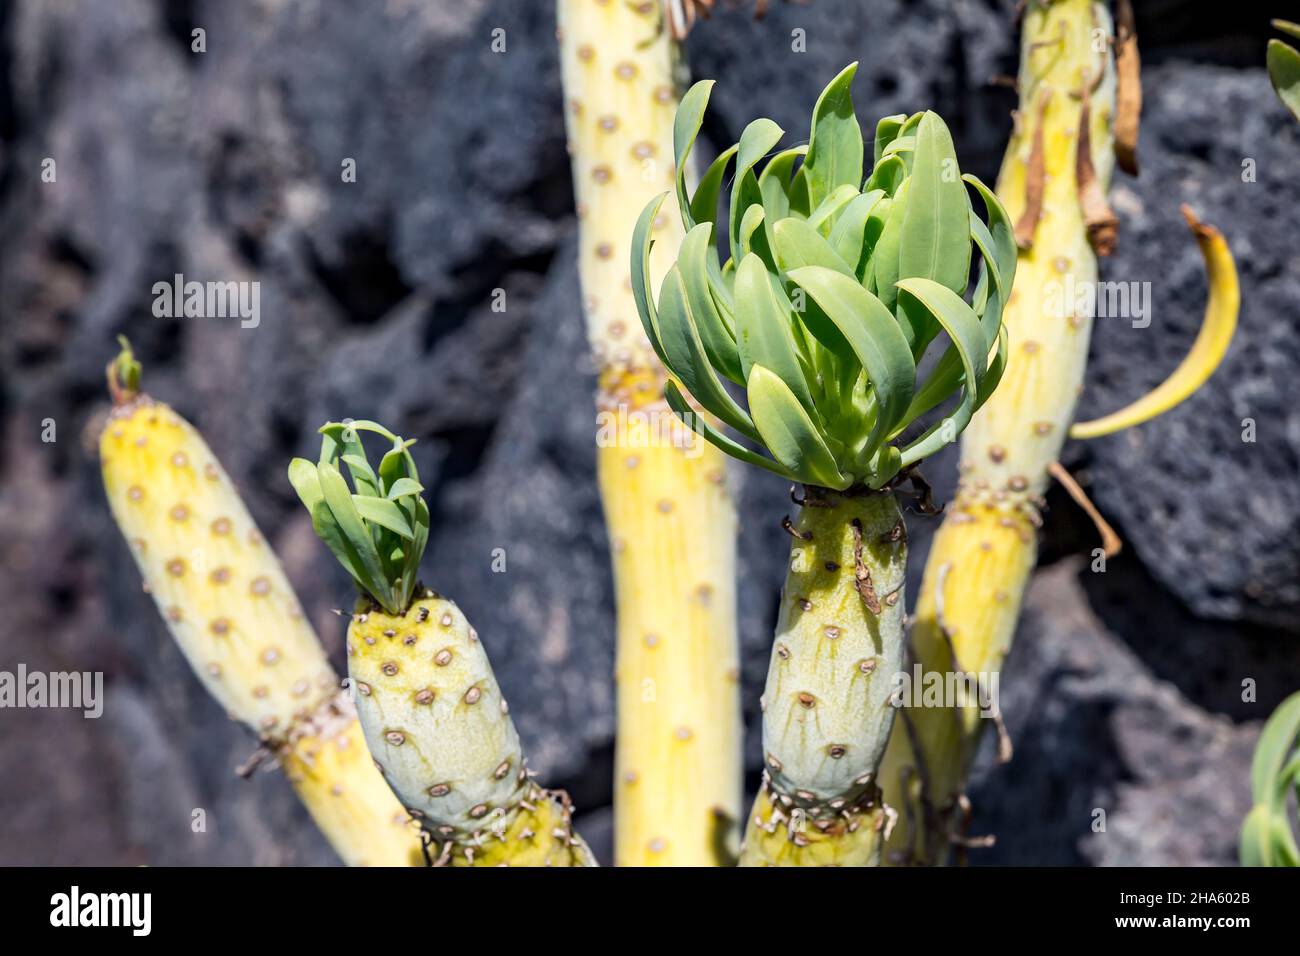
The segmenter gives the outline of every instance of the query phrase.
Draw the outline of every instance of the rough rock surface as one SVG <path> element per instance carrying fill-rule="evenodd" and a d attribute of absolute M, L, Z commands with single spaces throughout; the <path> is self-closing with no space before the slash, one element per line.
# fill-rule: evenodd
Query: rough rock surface
<path fill-rule="evenodd" d="M 129 333 L 146 365 L 147 388 L 197 423 L 238 484 L 339 664 L 347 579 L 317 541 L 283 474 L 290 456 L 316 452 L 315 428 L 328 417 L 378 417 L 413 438 L 435 518 L 425 577 L 466 607 L 491 653 L 537 770 L 574 794 L 593 845 L 607 845 L 613 731 L 611 586 L 594 478 L 592 380 L 584 359 L 551 5 L 493 0 L 438 5 L 396 0 L 361 10 L 318 1 L 14 0 L 0 6 L 0 557 L 11 587 L 0 631 L 0 669 L 102 670 L 108 699 L 99 721 L 63 711 L 0 711 L 0 863 L 331 863 L 333 855 L 275 773 L 245 783 L 230 773 L 253 747 L 194 681 L 140 585 L 105 505 L 88 444 L 105 407 L 101 374 L 116 332 Z M 1208 44 L 1190 4 L 1162 0 L 1146 52 L 1143 176 L 1114 193 L 1125 231 L 1106 277 L 1152 283 L 1152 326 L 1100 323 L 1082 414 L 1112 410 L 1156 382 L 1188 346 L 1200 313 L 1204 279 L 1175 205 L 1184 200 L 1227 233 L 1240 259 L 1246 305 L 1229 364 L 1192 403 L 1155 424 L 1069 452 L 1130 549 L 1099 576 L 1069 561 L 1092 541 L 1064 496 L 1052 495 L 1041 571 L 1001 688 L 1017 755 L 1008 767 L 985 766 L 972 784 L 976 830 L 1000 836 L 977 860 L 1013 863 L 1230 863 L 1246 795 L 1245 771 L 1260 718 L 1295 685 L 1300 575 L 1300 418 L 1284 401 L 1300 372 L 1292 312 L 1300 293 L 1293 229 L 1300 136 L 1267 90 L 1260 37 L 1237 33 Z M 800 139 L 816 92 L 848 60 L 862 60 L 856 95 L 866 116 L 932 106 L 949 118 L 965 166 L 991 182 L 1009 126 L 1010 90 L 987 81 L 1016 67 L 1009 3 L 821 0 L 810 6 L 777 4 L 759 25 L 742 10 L 716 13 L 688 42 L 691 71 L 719 79 L 705 136 L 729 143 L 754 115 L 770 115 Z M 757 768 L 757 708 L 787 543 L 778 521 L 790 507 L 781 481 L 736 470 L 744 510 L 740 596 L 749 766 Z M 262 321 L 154 319 L 152 285 L 180 271 L 188 278 L 258 280 Z M 913 564 L 919 572 L 934 520 L 913 519 Z M 942 496 L 952 487 L 950 452 L 926 469 Z M 1241 703 L 1241 679 L 1259 680 L 1259 704 Z M 1257 182 L 1241 182 L 1242 159 L 1256 160 Z M 191 52 L 192 29 L 206 30 L 206 53 Z M 506 29 L 506 53 L 489 49 L 495 27 Z M 44 158 L 56 160 L 57 182 L 40 181 Z M 1257 441 L 1240 441 L 1245 417 L 1256 420 Z M 44 419 L 57 423 L 58 442 L 41 442 Z M 1106 833 L 1091 832 L 1096 808 L 1107 811 Z"/>

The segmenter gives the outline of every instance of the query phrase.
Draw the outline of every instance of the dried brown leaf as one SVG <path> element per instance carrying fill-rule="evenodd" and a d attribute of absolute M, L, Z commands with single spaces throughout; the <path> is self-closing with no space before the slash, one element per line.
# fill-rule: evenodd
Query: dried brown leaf
<path fill-rule="evenodd" d="M 1139 172 L 1137 153 L 1142 97 L 1139 56 L 1134 13 L 1130 0 L 1118 0 L 1116 42 L 1117 95 L 1116 114 L 1114 125 L 1114 149 L 1118 166 L 1130 175 L 1137 176 Z"/>

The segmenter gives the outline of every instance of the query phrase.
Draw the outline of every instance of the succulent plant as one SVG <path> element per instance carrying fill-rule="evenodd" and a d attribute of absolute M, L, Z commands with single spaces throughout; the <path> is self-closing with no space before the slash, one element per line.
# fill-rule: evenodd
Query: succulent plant
<path fill-rule="evenodd" d="M 742 796 L 740 707 L 735 588 L 736 512 L 727 482 L 725 456 L 681 425 L 663 402 L 664 367 L 639 332 L 626 266 L 633 227 L 644 202 L 674 180 L 672 134 L 680 52 L 675 41 L 693 22 L 694 6 L 559 0 L 557 10 L 567 133 L 578 216 L 578 258 L 588 342 L 597 372 L 597 478 L 609 540 L 615 589 L 617 636 L 617 719 L 614 792 L 614 858 L 617 865 L 714 866 L 734 861 Z M 653 225 L 658 244 L 650 266 L 657 278 L 670 264 L 683 234 L 680 217 L 668 207 Z"/>
<path fill-rule="evenodd" d="M 202 683 L 227 712 L 259 737 L 263 752 L 277 761 L 325 835 L 348 864 L 404 865 L 421 860 L 418 835 L 372 765 L 350 704 L 270 545 L 263 539 L 234 486 L 199 433 L 174 410 L 140 391 L 141 367 L 124 338 L 121 352 L 107 371 L 115 405 L 100 438 L 100 462 L 106 494 L 115 519 L 170 632 Z"/>
<path fill-rule="evenodd" d="M 855 63 L 832 80 L 815 103 L 809 144 L 774 152 L 784 132 L 769 119 L 756 120 L 710 166 L 690 195 L 683 172 L 702 122 L 712 83 L 698 83 L 683 97 L 675 122 L 676 195 L 688 232 L 655 300 L 647 273 L 652 230 L 663 196 L 645 207 L 632 238 L 632 289 L 650 345 L 674 377 L 666 386 L 667 401 L 690 427 L 727 454 L 804 485 L 798 520 L 785 523 L 794 540 L 764 701 L 765 781 L 747 830 L 742 864 L 875 863 L 887 817 L 873 777 L 892 724 L 891 684 L 902 663 L 906 532 L 892 489 L 926 456 L 956 437 L 999 382 L 1007 351 L 1000 317 L 1013 283 L 1017 255 L 1012 226 L 1000 203 L 976 177 L 961 175 L 946 124 L 933 112 L 886 117 L 876 125 L 871 168 L 850 95 Z M 736 163 L 725 225 L 730 257 L 720 262 L 718 202 L 730 163 Z M 918 382 L 917 365 L 944 333 L 947 343 L 929 375 Z M 745 405 L 733 398 L 726 382 L 745 390 Z M 988 222 L 977 216 L 969 188 L 979 199 Z M 967 301 L 973 259 L 978 263 L 976 284 Z"/>
<path fill-rule="evenodd" d="M 1003 207 L 977 177 L 961 175 L 947 127 L 934 112 L 886 117 L 876 127 L 873 166 L 863 180 L 864 145 L 849 93 L 855 63 L 830 82 L 817 101 L 809 144 L 777 152 L 759 171 L 759 164 L 778 144 L 784 132 L 769 119 L 756 119 L 710 167 L 691 196 L 680 173 L 675 191 L 688 234 L 654 301 L 646 276 L 649 230 L 663 197 L 644 209 L 633 238 L 633 288 L 646 336 L 675 379 L 666 386 L 667 401 L 700 435 L 734 457 L 804 484 L 836 490 L 883 488 L 903 471 L 955 438 L 996 386 L 1006 358 L 1000 318 L 1015 272 L 1015 242 Z M 700 127 L 712 82 L 693 85 L 678 109 L 674 140 L 678 167 L 685 163 Z M 715 207 L 726 168 L 736 161 L 727 232 L 731 258 L 719 264 Z M 957 392 L 957 406 L 909 441 L 899 442 L 908 428 Z M 949 343 L 928 378 L 918 383 L 917 364 L 943 331 Z M 687 395 L 709 416 L 768 452 L 755 453 L 694 412 Z M 966 302 L 973 248 L 979 258 L 979 284 Z M 986 210 L 987 224 L 974 212 L 967 186 L 974 188 Z M 746 390 L 747 409 L 731 397 L 724 379 Z"/>
<path fill-rule="evenodd" d="M 1022 20 L 1019 116 L 1000 171 L 997 192 L 1012 214 L 1020 248 L 1015 294 L 1004 315 L 1013 344 L 1002 386 L 963 434 L 958 491 L 932 543 L 909 637 L 917 665 L 925 674 L 964 675 L 991 682 L 1010 650 L 1025 588 L 1036 562 L 1042 497 L 1055 476 L 1089 509 L 1093 508 L 1057 462 L 1066 437 L 1097 437 L 1143 422 L 1180 403 L 1207 379 L 1224 356 L 1235 326 L 1238 302 L 1235 268 L 1222 235 L 1185 212 L 1210 274 L 1210 295 L 1201 332 L 1184 362 L 1156 389 L 1127 407 L 1095 421 L 1071 425 L 1083 380 L 1093 322 L 1093 308 L 1061 293 L 1063 289 L 1097 290 L 1098 259 L 1115 245 L 1118 222 L 1104 198 L 1116 161 L 1136 172 L 1136 38 L 1130 5 L 1120 0 L 1114 42 L 1098 46 L 1097 30 L 1112 31 L 1107 4 L 1090 0 L 1029 3 Z M 1011 744 L 996 710 L 972 703 L 953 707 L 911 707 L 899 714 L 909 730 L 891 737 L 880 772 L 886 797 L 900 807 L 903 822 L 892 832 L 884 857 L 888 864 L 936 864 L 977 841 L 964 832 L 970 813 L 964 785 L 985 730 L 997 728 L 1000 759 L 1010 759 Z M 1118 539 L 1094 510 L 1108 554 L 1119 548 Z"/>
<path fill-rule="evenodd" d="M 1268 720 L 1260 736 L 1252 763 L 1251 774 L 1253 805 L 1243 824 L 1240 842 L 1240 862 L 1244 866 L 1300 867 L 1300 851 L 1288 803 L 1293 798 L 1300 802 L 1300 691 L 1285 699 Z"/>
<path fill-rule="evenodd" d="M 355 704 L 369 749 L 389 786 L 436 847 L 429 861 L 441 865 L 594 865 L 593 857 L 573 830 L 567 796 L 537 787 L 525 765 L 518 735 L 477 634 L 454 603 L 421 586 L 417 578 L 428 535 L 429 514 L 409 442 L 373 421 L 347 421 L 324 424 L 319 461 L 292 460 L 289 479 L 311 515 L 314 529 L 356 583 L 360 593 L 348 625 L 347 654 Z M 376 469 L 371 466 L 360 435 L 377 435 L 390 444 Z"/>

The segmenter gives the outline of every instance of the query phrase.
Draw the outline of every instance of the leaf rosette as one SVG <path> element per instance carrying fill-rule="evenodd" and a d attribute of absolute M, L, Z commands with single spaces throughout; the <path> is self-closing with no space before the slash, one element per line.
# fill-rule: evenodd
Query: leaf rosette
<path fill-rule="evenodd" d="M 1001 317 L 1014 280 L 1017 250 L 1010 219 L 996 196 L 978 178 L 960 173 L 949 129 L 934 112 L 883 117 L 876 126 L 871 167 L 864 174 L 865 145 L 849 92 L 857 63 L 834 77 L 816 102 L 808 145 L 777 150 L 784 131 L 769 119 L 757 119 L 710 165 L 691 194 L 683 174 L 701 124 L 713 82 L 696 82 L 680 103 L 674 125 L 676 196 L 687 233 L 655 299 L 648 277 L 652 227 L 667 193 L 647 204 L 632 233 L 631 282 L 642 324 L 654 350 L 674 377 L 666 386 L 666 401 L 690 427 L 729 455 L 795 481 L 837 490 L 884 487 L 902 471 L 956 438 L 999 382 L 1008 350 Z M 936 342 L 947 342 L 922 382 L 918 365 Z M 727 220 L 718 222 L 723 186 L 732 165 Z M 944 412 L 921 431 L 917 420 L 942 407 Z M 719 233 L 725 228 L 728 259 L 720 260 Z M 734 397 L 727 382 L 744 391 L 744 404 Z M 976 215 L 972 191 L 985 210 Z"/>
<path fill-rule="evenodd" d="M 314 530 L 353 578 L 360 590 L 371 597 L 388 613 L 400 617 L 410 605 L 416 590 L 420 560 L 427 544 L 430 518 L 414 461 L 408 450 L 415 440 L 404 440 L 373 421 L 330 422 L 321 427 L 322 445 L 318 463 L 295 457 L 288 468 L 289 479 L 312 518 Z M 374 470 L 358 435 L 363 432 L 376 434 L 392 443 Z M 352 480 L 353 490 L 342 475 L 345 467 Z"/>

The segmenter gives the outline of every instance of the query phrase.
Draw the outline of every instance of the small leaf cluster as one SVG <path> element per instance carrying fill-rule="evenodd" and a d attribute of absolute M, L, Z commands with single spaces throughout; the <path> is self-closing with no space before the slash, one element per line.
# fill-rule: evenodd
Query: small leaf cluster
<path fill-rule="evenodd" d="M 685 185 L 687 160 L 700 129 L 712 82 L 696 83 L 682 100 L 675 119 L 676 196 L 687 233 L 655 301 L 648 278 L 650 235 L 664 195 L 647 205 L 632 236 L 632 291 L 646 335 L 672 376 L 665 395 L 673 410 L 704 438 L 735 457 L 802 483 L 841 490 L 857 486 L 881 488 L 903 469 L 955 439 L 999 382 L 1007 352 L 1001 317 L 1014 279 L 1017 249 L 1006 210 L 982 181 L 960 173 L 949 129 L 935 112 L 888 116 L 877 123 L 871 167 L 863 175 L 866 147 L 851 99 L 852 63 L 829 84 L 816 102 L 808 145 L 776 151 L 784 131 L 769 119 L 757 119 L 705 171 L 692 195 Z M 957 394 L 956 406 L 902 448 L 896 442 L 909 426 Z M 924 382 L 918 382 L 917 365 L 942 331 L 949 343 Z M 723 184 L 733 163 L 727 220 L 718 222 Z M 714 425 L 717 421 L 768 453 L 755 452 Z M 980 197 L 988 223 L 975 214 L 969 188 Z M 979 256 L 977 281 L 967 302 L 973 256 Z M 732 397 L 727 382 L 744 389 L 745 404 Z M 720 262 L 719 244 L 724 228 L 729 258 Z M 696 415 L 687 394 L 706 414 Z"/>
<path fill-rule="evenodd" d="M 414 461 L 408 450 L 415 440 L 405 440 L 372 421 L 329 422 L 320 428 L 323 439 L 318 463 L 295 457 L 289 467 L 288 478 L 311 515 L 314 529 L 361 589 L 392 615 L 403 615 L 415 595 L 420 560 L 427 544 L 430 518 Z M 371 467 L 359 436 L 362 431 L 376 434 L 391 442 L 391 448 L 381 459 L 377 471 Z M 352 480 L 353 491 L 341 473 L 344 466 Z"/>

